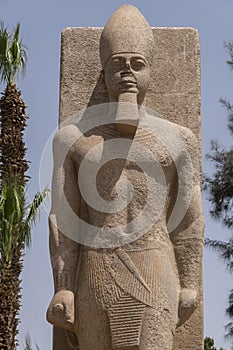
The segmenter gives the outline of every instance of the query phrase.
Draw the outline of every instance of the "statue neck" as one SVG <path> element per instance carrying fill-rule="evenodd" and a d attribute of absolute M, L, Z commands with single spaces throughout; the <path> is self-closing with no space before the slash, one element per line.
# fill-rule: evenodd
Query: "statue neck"
<path fill-rule="evenodd" d="M 125 92 L 127 93 L 123 93 L 118 96 L 118 102 L 115 119 L 118 132 L 122 135 L 127 136 L 134 136 L 136 132 L 139 121 L 139 113 L 137 101 L 137 94 L 129 92 Z"/>

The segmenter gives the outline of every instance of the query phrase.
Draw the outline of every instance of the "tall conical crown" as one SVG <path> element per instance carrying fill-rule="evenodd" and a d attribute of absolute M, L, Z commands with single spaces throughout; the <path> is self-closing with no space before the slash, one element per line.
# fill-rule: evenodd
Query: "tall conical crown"
<path fill-rule="evenodd" d="M 111 16 L 104 28 L 100 40 L 100 55 L 102 67 L 104 67 L 109 57 L 116 53 L 129 52 L 139 53 L 146 57 L 146 58 L 151 65 L 153 54 L 154 40 L 152 31 L 150 26 L 146 19 L 136 7 L 132 5 L 123 5 Z"/>

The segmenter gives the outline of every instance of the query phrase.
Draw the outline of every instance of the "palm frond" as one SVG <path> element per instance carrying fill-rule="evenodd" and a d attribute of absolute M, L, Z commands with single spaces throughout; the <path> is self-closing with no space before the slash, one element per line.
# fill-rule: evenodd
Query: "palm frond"
<path fill-rule="evenodd" d="M 31 338 L 29 334 L 25 336 L 25 345 L 24 350 L 33 350 L 31 342 Z M 35 343 L 36 347 L 36 350 L 40 350 L 39 346 L 36 344 Z"/>
<path fill-rule="evenodd" d="M 32 203 L 26 207 L 26 216 L 20 228 L 19 233 L 20 237 L 20 241 L 24 241 L 26 246 L 30 246 L 31 242 L 31 228 L 34 224 L 35 226 L 36 219 L 38 215 L 38 210 L 41 204 L 48 194 L 50 190 L 46 189 L 44 191 L 36 193 Z"/>
<path fill-rule="evenodd" d="M 45 189 L 42 193 L 38 192 L 35 196 L 33 201 L 30 205 L 26 206 L 26 194 L 23 186 L 17 186 L 16 184 L 3 181 L 2 185 L 0 203 L 0 251 L 4 256 L 7 262 L 10 262 L 15 249 L 19 246 L 30 246 L 31 242 L 31 227 L 35 223 L 38 211 L 40 205 L 48 194 L 49 189 Z"/>
<path fill-rule="evenodd" d="M 0 25 L 0 80 L 5 83 L 13 84 L 15 77 L 20 73 L 24 74 L 25 72 L 27 57 L 27 47 L 23 44 L 23 40 L 19 38 L 20 27 L 20 23 L 17 24 L 12 33 L 8 33 L 7 28 L 4 27 L 4 22 L 2 21 Z"/>
<path fill-rule="evenodd" d="M 23 209 L 25 205 L 25 201 L 24 190 L 22 186 L 16 186 L 7 182 L 3 182 L 2 184 L 0 204 L 0 240 L 1 254 L 3 254 L 7 262 L 11 260 L 14 248 L 17 244 L 17 235 L 16 233 L 21 222 L 23 218 Z"/>
<path fill-rule="evenodd" d="M 20 23 L 17 23 L 17 24 L 13 32 L 11 45 L 10 50 L 12 58 L 12 76 L 13 80 L 14 78 L 18 73 L 19 75 L 19 70 L 21 70 L 23 74 L 25 73 L 27 57 L 27 49 L 25 45 L 23 43 L 22 39 L 19 40 Z"/>
<path fill-rule="evenodd" d="M 9 65 L 8 52 L 10 38 L 6 28 L 4 27 L 4 23 L 2 20 L 0 23 L 0 80 L 3 82 L 7 82 L 9 79 L 9 73 L 10 69 Z"/>
<path fill-rule="evenodd" d="M 25 337 L 25 345 L 24 350 L 32 350 L 31 339 L 29 334 L 28 333 Z"/>

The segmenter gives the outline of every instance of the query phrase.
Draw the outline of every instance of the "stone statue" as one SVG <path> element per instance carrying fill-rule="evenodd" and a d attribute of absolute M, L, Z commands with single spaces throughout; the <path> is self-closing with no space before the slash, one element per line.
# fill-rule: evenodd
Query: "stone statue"
<path fill-rule="evenodd" d="M 52 198 L 52 207 L 50 215 L 50 251 L 54 276 L 55 292 L 47 313 L 47 318 L 50 323 L 65 330 L 71 349 L 90 350 L 153 350 L 172 350 L 175 330 L 191 316 L 197 305 L 200 261 L 202 257 L 204 224 L 201 204 L 200 173 L 196 138 L 189 129 L 161 118 L 157 115 L 150 115 L 142 105 L 149 86 L 151 65 L 153 54 L 153 36 L 149 24 L 138 10 L 132 5 L 123 5 L 113 14 L 103 30 L 100 41 L 100 57 L 103 70 L 102 75 L 108 92 L 109 104 L 103 107 L 108 119 L 97 123 L 99 117 L 87 118 L 84 113 L 79 121 L 66 124 L 56 134 L 53 145 L 54 163 Z M 77 217 L 81 218 L 82 224 L 76 225 L 73 218 L 69 218 L 63 201 L 64 197 Z M 86 227 L 97 227 L 97 238 L 91 235 Z M 93 189 L 92 173 L 96 173 L 96 193 Z M 89 202 L 95 195 L 97 199 L 92 206 Z M 76 238 L 69 231 L 77 231 Z"/>

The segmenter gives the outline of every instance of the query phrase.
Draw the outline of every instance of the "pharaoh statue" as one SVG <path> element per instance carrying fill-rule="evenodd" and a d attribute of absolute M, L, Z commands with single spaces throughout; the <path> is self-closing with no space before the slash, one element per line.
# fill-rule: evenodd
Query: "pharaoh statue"
<path fill-rule="evenodd" d="M 50 249 L 55 288 L 55 293 L 47 313 L 48 322 L 66 331 L 70 349 L 89 350 L 173 350 L 174 333 L 191 317 L 197 307 L 200 264 L 202 258 L 204 225 L 201 202 L 199 161 L 197 141 L 190 129 L 167 120 L 147 110 L 142 103 L 149 87 L 151 67 L 154 50 L 154 40 L 151 28 L 141 13 L 133 5 L 123 5 L 113 14 L 102 31 L 100 42 L 100 56 L 102 68 L 102 78 L 106 86 L 109 102 L 102 106 L 92 108 L 90 115 L 86 111 L 80 116 L 60 128 L 53 141 L 54 163 L 52 197 L 52 206 L 50 216 Z M 70 210 L 66 210 L 67 202 Z"/>

